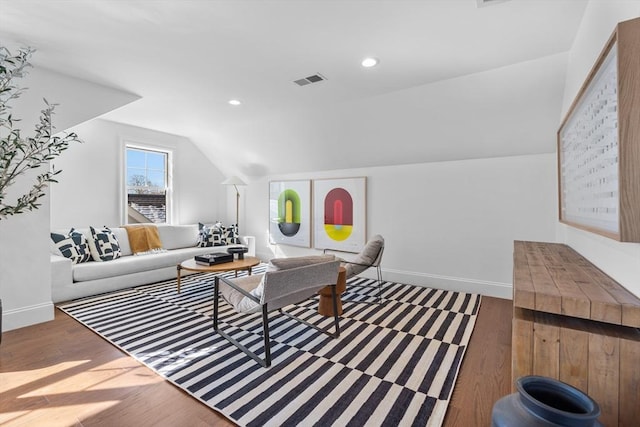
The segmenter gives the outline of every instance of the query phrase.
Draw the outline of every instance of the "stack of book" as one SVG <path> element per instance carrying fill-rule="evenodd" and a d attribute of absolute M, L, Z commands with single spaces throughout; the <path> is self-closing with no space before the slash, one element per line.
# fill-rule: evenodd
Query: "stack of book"
<path fill-rule="evenodd" d="M 194 257 L 197 264 L 203 265 L 207 265 L 209 266 L 222 263 L 231 262 L 233 261 L 233 254 L 223 253 L 222 251 L 217 253 L 212 253 L 208 254 L 198 255 Z"/>

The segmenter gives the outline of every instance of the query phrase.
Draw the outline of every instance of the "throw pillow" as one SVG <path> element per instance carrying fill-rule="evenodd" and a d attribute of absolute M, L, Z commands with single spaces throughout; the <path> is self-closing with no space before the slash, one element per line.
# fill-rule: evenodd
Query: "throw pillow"
<path fill-rule="evenodd" d="M 270 263 L 267 268 L 267 271 L 285 270 L 288 269 L 301 267 L 309 265 L 333 261 L 336 259 L 334 255 L 312 255 L 310 256 L 306 256 L 286 258 L 277 258 L 271 259 Z"/>
<path fill-rule="evenodd" d="M 222 235 L 222 240 L 223 244 L 227 245 L 234 244 L 239 244 L 240 242 L 238 235 L 238 229 L 237 224 L 233 224 L 227 227 L 221 226 L 220 228 Z"/>
<path fill-rule="evenodd" d="M 108 227 L 104 226 L 104 228 L 97 230 L 90 226 L 91 239 L 88 239 L 88 242 L 91 255 L 94 261 L 110 261 L 119 258 L 121 255 L 120 245 L 116 237 Z"/>
<path fill-rule="evenodd" d="M 221 246 L 225 244 L 222 241 L 222 233 L 220 229 L 214 226 L 212 227 L 199 223 L 199 229 L 198 246 L 202 247 Z"/>
<path fill-rule="evenodd" d="M 361 253 L 360 253 L 352 260 L 345 260 L 344 265 L 346 269 L 346 274 L 348 278 L 361 273 L 371 267 L 376 260 L 380 252 L 384 245 L 384 241 L 383 237 L 379 235 L 375 235 L 367 242 Z"/>
<path fill-rule="evenodd" d="M 63 256 L 70 259 L 75 264 L 86 262 L 91 260 L 91 255 L 87 240 L 85 236 L 71 228 L 67 236 L 63 235 L 64 234 L 51 233 L 51 238 Z"/>

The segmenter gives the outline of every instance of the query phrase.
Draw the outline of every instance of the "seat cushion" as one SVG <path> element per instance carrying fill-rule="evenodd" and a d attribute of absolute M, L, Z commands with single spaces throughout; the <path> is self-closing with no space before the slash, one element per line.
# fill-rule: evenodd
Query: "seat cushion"
<path fill-rule="evenodd" d="M 175 267 L 180 263 L 197 255 L 210 252 L 210 248 L 206 248 L 192 247 L 193 248 L 175 249 L 167 252 L 138 256 L 133 255 L 121 257 L 112 261 L 99 263 L 95 262 L 86 263 L 75 265 L 73 269 L 73 278 L 74 282 L 88 281 L 129 274 L 147 271 L 168 267 Z"/>
<path fill-rule="evenodd" d="M 219 285 L 220 292 L 225 300 L 236 309 L 235 310 L 242 313 L 255 313 L 261 311 L 261 304 L 254 301 L 244 295 L 240 292 L 220 280 Z M 261 299 L 263 291 L 263 281 L 264 275 L 251 275 L 238 278 L 232 280 L 234 284 L 247 291 L 257 298 Z"/>

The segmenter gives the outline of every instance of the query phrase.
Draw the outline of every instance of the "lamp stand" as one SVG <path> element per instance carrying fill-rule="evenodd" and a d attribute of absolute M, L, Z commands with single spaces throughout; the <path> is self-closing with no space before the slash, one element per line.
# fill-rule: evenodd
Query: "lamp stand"
<path fill-rule="evenodd" d="M 236 231 L 239 235 L 239 202 L 240 196 L 239 191 L 236 185 L 234 183 L 234 187 L 236 191 Z"/>

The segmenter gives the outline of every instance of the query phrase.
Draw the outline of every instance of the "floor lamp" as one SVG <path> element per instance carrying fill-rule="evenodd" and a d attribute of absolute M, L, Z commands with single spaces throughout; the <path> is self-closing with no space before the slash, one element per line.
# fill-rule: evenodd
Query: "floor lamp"
<path fill-rule="evenodd" d="M 236 191 L 236 231 L 239 235 L 239 204 L 240 194 L 237 186 L 245 186 L 246 184 L 243 180 L 236 176 L 231 176 L 225 180 L 220 184 L 225 185 L 233 185 Z"/>

